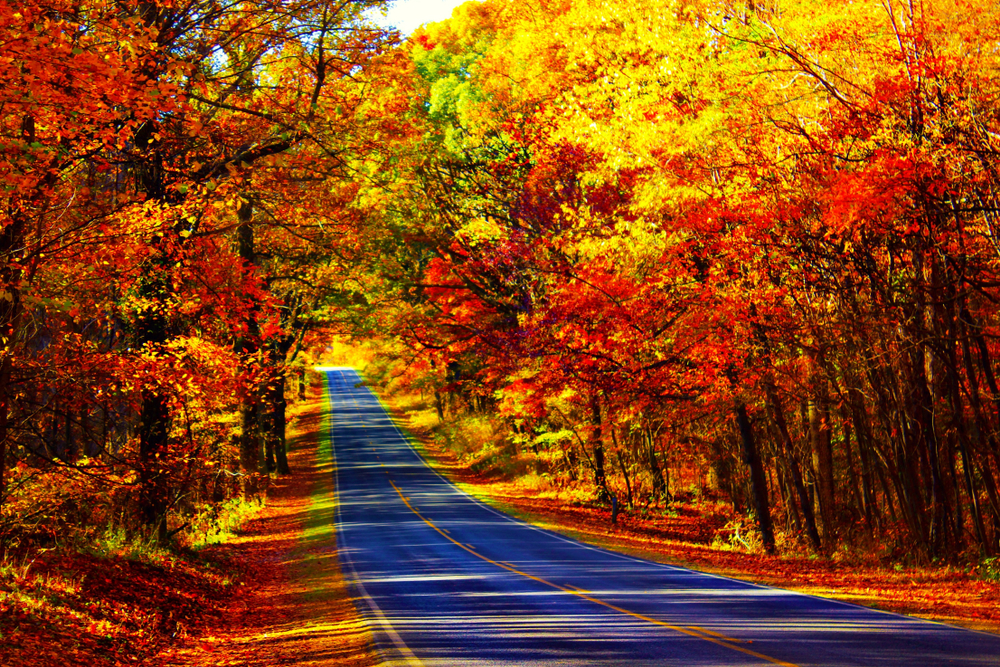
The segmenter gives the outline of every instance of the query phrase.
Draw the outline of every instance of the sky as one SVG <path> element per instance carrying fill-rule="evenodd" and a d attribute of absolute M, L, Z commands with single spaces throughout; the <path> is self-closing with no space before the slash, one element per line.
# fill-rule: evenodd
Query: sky
<path fill-rule="evenodd" d="M 375 22 L 386 27 L 391 26 L 398 28 L 405 35 L 409 35 L 419 26 L 425 23 L 440 21 L 450 17 L 453 9 L 467 0 L 396 0 L 390 8 L 387 16 L 383 18 L 380 13 L 375 12 L 371 15 Z"/>

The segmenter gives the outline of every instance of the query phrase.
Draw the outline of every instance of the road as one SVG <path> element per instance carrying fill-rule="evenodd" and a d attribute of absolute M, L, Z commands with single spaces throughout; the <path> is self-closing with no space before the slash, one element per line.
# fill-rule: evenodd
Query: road
<path fill-rule="evenodd" d="M 711 665 L 856 666 L 1000 665 L 1000 637 L 989 635 L 655 563 L 591 547 L 518 521 L 472 499 L 428 467 L 397 429 L 377 399 L 351 369 L 335 368 L 326 371 L 332 413 L 330 431 L 334 453 L 340 559 L 386 661 L 398 665 L 523 665 L 554 666 L 608 665 L 707 666 Z"/>

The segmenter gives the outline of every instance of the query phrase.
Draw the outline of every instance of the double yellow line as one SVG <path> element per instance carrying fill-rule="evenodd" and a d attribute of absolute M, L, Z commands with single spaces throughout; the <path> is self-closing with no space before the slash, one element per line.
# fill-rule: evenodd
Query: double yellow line
<path fill-rule="evenodd" d="M 696 626 L 681 626 L 672 624 L 628 610 L 595 597 L 583 590 L 568 586 L 563 586 L 520 570 L 508 563 L 493 560 L 477 552 L 473 548 L 454 539 L 448 533 L 420 513 L 410 502 L 399 487 L 390 479 L 390 484 L 410 511 L 451 543 L 482 560 L 505 570 L 563 592 L 571 594 L 622 614 L 736 651 L 782 667 L 798 667 L 797 665 L 768 656 L 739 645 L 740 640 Z"/>

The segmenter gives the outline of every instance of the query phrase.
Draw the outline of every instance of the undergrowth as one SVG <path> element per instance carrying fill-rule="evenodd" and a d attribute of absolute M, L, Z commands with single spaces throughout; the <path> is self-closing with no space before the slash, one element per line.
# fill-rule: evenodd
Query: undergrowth
<path fill-rule="evenodd" d="M 248 499 L 241 496 L 235 496 L 215 505 L 204 506 L 191 520 L 189 526 L 183 533 L 185 546 L 194 549 L 200 549 L 206 546 L 227 541 L 233 537 L 235 531 L 261 511 L 265 503 L 259 498 Z"/>
<path fill-rule="evenodd" d="M 209 598 L 224 595 L 234 581 L 232 575 L 200 551 L 210 545 L 231 541 L 236 531 L 263 508 L 263 501 L 236 496 L 214 505 L 205 505 L 194 512 L 169 545 L 160 545 L 155 538 L 115 523 L 62 534 L 59 539 L 33 540 L 36 533 L 21 533 L 20 539 L 10 541 L 0 564 L 0 665 L 40 666 L 136 664 L 150 657 L 197 622 Z M 8 662 L 3 655 L 17 656 L 15 662 Z M 70 652 L 61 647 L 73 643 Z"/>
<path fill-rule="evenodd" d="M 979 575 L 983 580 L 996 582 L 1000 582 L 1000 557 L 990 557 L 982 559 L 979 569 Z"/>

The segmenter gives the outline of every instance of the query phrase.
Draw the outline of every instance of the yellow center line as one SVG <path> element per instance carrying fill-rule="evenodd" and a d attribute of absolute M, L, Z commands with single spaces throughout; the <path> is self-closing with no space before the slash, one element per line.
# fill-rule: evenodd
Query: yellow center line
<path fill-rule="evenodd" d="M 595 597 L 579 589 L 554 583 L 522 571 L 508 564 L 493 560 L 476 552 L 467 545 L 458 542 L 414 508 L 398 486 L 390 478 L 389 482 L 407 507 L 426 524 L 458 547 L 479 558 L 500 568 L 550 587 L 582 598 L 591 602 L 634 618 L 721 646 L 762 660 L 783 667 L 798 667 L 797 665 L 771 657 L 732 643 L 740 641 L 726 637 L 720 634 L 701 629 L 696 626 L 679 626 L 628 610 Z"/>
<path fill-rule="evenodd" d="M 721 633 L 716 632 L 697 626 L 685 626 L 688 628 L 698 632 L 716 637 L 728 642 L 747 643 L 752 643 L 752 640 L 742 640 L 730 637 Z"/>

